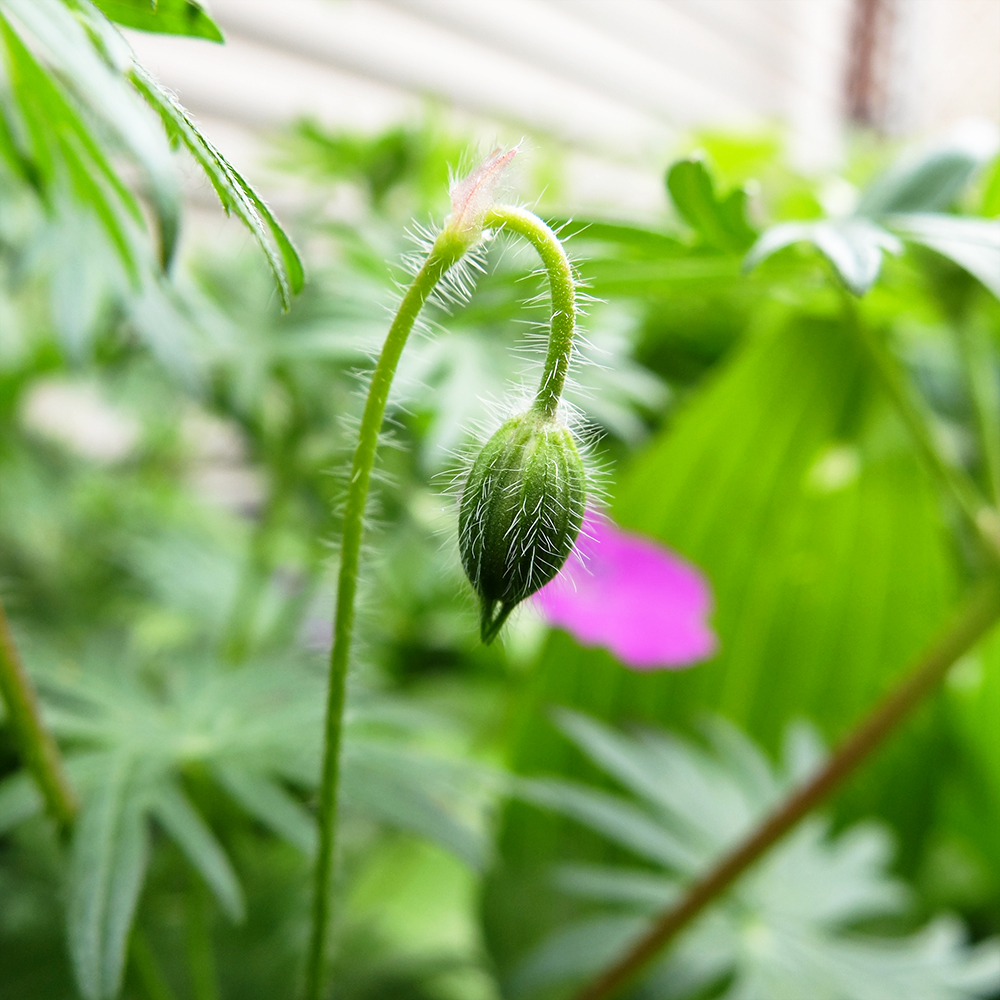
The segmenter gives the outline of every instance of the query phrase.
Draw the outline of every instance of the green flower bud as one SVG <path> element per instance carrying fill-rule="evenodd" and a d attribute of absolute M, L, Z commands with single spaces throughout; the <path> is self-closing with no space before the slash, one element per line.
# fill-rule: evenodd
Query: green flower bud
<path fill-rule="evenodd" d="M 464 487 L 459 516 L 460 547 L 464 570 L 481 600 L 481 634 L 484 642 L 491 643 L 514 607 L 546 584 L 559 572 L 576 541 L 585 511 L 587 475 L 569 429 L 545 414 L 531 411 L 506 421 L 489 440 L 475 460 Z"/>

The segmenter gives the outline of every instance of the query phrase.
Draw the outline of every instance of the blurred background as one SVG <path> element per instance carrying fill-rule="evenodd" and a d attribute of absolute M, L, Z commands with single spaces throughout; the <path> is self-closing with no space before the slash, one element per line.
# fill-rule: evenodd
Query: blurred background
<path fill-rule="evenodd" d="M 284 0 L 278 24 L 270 0 L 217 0 L 210 6 L 228 41 L 220 50 L 205 42 L 134 33 L 129 36 L 142 60 L 179 95 L 221 147 L 263 183 L 269 154 L 265 135 L 302 117 L 328 128 L 374 133 L 420 116 L 430 107 L 485 146 L 530 136 L 530 142 L 559 152 L 564 167 L 562 201 L 569 207 L 635 212 L 664 207 L 659 167 L 697 127 L 745 130 L 781 127 L 793 165 L 816 174 L 843 164 L 851 128 L 861 126 L 898 140 L 934 137 L 966 119 L 1000 120 L 1000 7 L 992 0 L 441 0 Z M 266 190 L 278 197 L 281 181 L 269 176 Z"/>

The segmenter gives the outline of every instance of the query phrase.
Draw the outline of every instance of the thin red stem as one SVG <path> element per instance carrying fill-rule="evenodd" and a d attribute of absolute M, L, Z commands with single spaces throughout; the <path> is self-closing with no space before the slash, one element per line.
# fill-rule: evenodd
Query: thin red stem
<path fill-rule="evenodd" d="M 646 933 L 596 979 L 576 995 L 573 1000 L 608 1000 L 636 978 L 686 926 L 801 820 L 828 797 L 871 756 L 944 677 L 950 667 L 978 641 L 1000 619 L 1000 582 L 991 579 L 976 593 L 946 632 L 929 648 L 899 684 L 870 713 L 842 743 L 820 771 L 779 805 L 746 839 L 694 884 L 677 904 L 662 914 Z"/>

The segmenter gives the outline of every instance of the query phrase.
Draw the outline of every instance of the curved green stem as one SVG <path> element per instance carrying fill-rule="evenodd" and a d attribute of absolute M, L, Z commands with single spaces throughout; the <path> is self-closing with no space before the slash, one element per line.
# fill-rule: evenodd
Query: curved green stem
<path fill-rule="evenodd" d="M 530 211 L 508 206 L 495 206 L 486 213 L 484 225 L 517 233 L 531 242 L 541 258 L 550 282 L 552 310 L 549 343 L 543 375 L 533 406 L 536 411 L 550 418 L 554 416 L 563 391 L 571 358 L 577 311 L 576 302 L 576 285 L 571 265 L 560 241 L 552 229 Z"/>
<path fill-rule="evenodd" d="M 54 738 L 44 724 L 35 690 L 22 662 L 13 638 L 3 605 L 0 600 L 0 694 L 7 707 L 16 747 L 25 765 L 33 776 L 42 794 L 49 812 L 64 831 L 70 828 L 77 811 L 77 800 L 64 769 L 63 762 Z"/>
<path fill-rule="evenodd" d="M 365 509 L 381 426 L 392 380 L 401 354 L 417 316 L 440 278 L 465 252 L 469 245 L 445 231 L 438 239 L 402 301 L 388 333 L 369 388 L 349 480 L 344 512 L 326 716 L 324 756 L 319 801 L 319 841 L 314 880 L 311 934 L 307 959 L 305 997 L 309 1000 L 319 1000 L 322 995 L 331 907 L 331 883 L 335 848 L 345 687 L 354 623 L 356 593 Z"/>
<path fill-rule="evenodd" d="M 472 235 L 445 228 L 402 301 L 388 333 L 370 384 L 353 461 L 345 503 L 326 716 L 324 754 L 319 807 L 319 842 L 314 879 L 311 933 L 307 958 L 305 1000 L 320 1000 L 322 995 L 331 909 L 331 881 L 334 866 L 345 690 L 353 628 L 364 515 L 380 430 L 392 380 L 402 351 L 419 312 L 438 281 L 471 247 Z M 569 366 L 576 318 L 575 287 L 571 265 L 554 231 L 529 211 L 507 206 L 493 206 L 480 221 L 483 226 L 507 229 L 527 238 L 537 249 L 549 276 L 552 292 L 552 320 L 549 347 L 543 377 L 533 407 L 548 418 L 554 417 Z"/>
<path fill-rule="evenodd" d="M 588 986 L 574 996 L 573 1000 L 608 1000 L 618 994 L 655 960 L 675 937 L 816 806 L 823 802 L 874 753 L 922 701 L 937 687 L 952 665 L 974 646 L 1000 619 L 1000 581 L 993 577 L 986 581 L 943 635 L 930 647 L 898 685 L 871 712 L 841 744 L 815 776 L 790 794 L 747 838 L 691 886 L 681 899 L 652 923 L 650 929 Z"/>

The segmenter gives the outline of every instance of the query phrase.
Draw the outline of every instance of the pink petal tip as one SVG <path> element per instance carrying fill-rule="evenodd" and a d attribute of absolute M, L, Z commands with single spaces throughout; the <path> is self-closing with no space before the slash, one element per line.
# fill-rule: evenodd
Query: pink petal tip
<path fill-rule="evenodd" d="M 582 645 L 606 647 L 624 666 L 643 671 L 689 667 L 713 654 L 718 642 L 706 619 L 712 607 L 710 586 L 698 570 L 656 542 L 622 530 L 605 517 L 590 511 L 585 519 L 575 555 L 571 556 L 559 574 L 532 598 L 548 623 L 566 630 Z"/>

